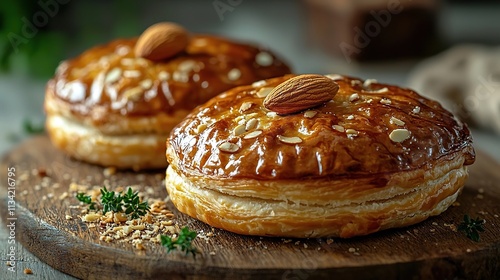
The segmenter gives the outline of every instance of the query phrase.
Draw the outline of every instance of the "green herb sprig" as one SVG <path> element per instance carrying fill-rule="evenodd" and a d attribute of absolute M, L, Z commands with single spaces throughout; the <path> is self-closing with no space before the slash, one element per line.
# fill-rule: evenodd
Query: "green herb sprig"
<path fill-rule="evenodd" d="M 123 200 L 126 214 L 130 214 L 133 219 L 139 218 L 140 216 L 144 216 L 150 209 L 150 208 L 147 202 L 140 202 L 140 200 L 138 196 L 138 192 L 133 192 L 131 188 L 128 188 L 128 189 L 124 196 L 123 195 Z"/>
<path fill-rule="evenodd" d="M 145 215 L 150 209 L 147 201 L 141 202 L 137 192 L 135 192 L 129 187 L 126 193 L 122 195 L 122 191 L 117 193 L 113 191 L 108 191 L 106 187 L 102 187 L 100 190 L 101 195 L 100 202 L 102 206 L 102 211 L 104 214 L 110 211 L 117 212 L 123 212 L 128 215 L 130 215 L 132 219 L 135 219 Z M 76 198 L 80 201 L 89 205 L 89 210 L 97 210 L 95 202 L 91 202 L 91 197 L 82 193 L 77 193 Z"/>
<path fill-rule="evenodd" d="M 23 124 L 23 129 L 26 134 L 31 135 L 36 134 L 40 134 L 44 132 L 45 130 L 43 123 L 41 124 L 36 124 L 32 121 L 29 119 L 24 119 Z"/>
<path fill-rule="evenodd" d="M 101 195 L 101 202 L 103 206 L 103 212 L 104 214 L 110 211 L 117 212 L 122 212 L 123 210 L 123 198 L 121 195 L 121 191 L 120 193 L 116 193 L 113 191 L 108 191 L 106 187 L 104 187 L 100 189 Z"/>
<path fill-rule="evenodd" d="M 84 194 L 86 193 L 77 193 L 76 197 L 79 201 L 89 205 L 89 209 L 91 210 L 95 210 L 96 209 L 95 204 L 96 203 L 92 201 L 91 196 L 87 195 Z"/>
<path fill-rule="evenodd" d="M 192 241 L 196 238 L 197 234 L 195 231 L 190 231 L 188 227 L 183 227 L 180 232 L 177 239 L 173 240 L 170 236 L 161 235 L 161 242 L 162 246 L 166 247 L 168 253 L 174 250 L 180 249 L 182 251 L 187 255 L 191 253 L 193 255 L 194 259 L 197 252 L 197 248 L 193 246 Z"/>
<path fill-rule="evenodd" d="M 485 221 L 484 220 L 479 218 L 473 219 L 471 219 L 469 215 L 464 215 L 464 219 L 462 223 L 458 226 L 458 230 L 465 233 L 467 237 L 468 238 L 478 243 L 480 239 L 479 232 L 483 232 L 485 231 L 484 226 Z"/>

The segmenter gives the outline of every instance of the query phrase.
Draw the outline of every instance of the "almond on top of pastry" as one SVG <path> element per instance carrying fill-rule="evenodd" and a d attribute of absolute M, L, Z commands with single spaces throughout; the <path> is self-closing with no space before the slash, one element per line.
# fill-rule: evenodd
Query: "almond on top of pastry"
<path fill-rule="evenodd" d="M 92 48 L 73 58 L 62 62 L 51 80 L 47 83 L 45 101 L 47 131 L 54 145 L 75 158 L 95 164 L 120 168 L 144 169 L 167 167 L 167 162 L 164 157 L 165 141 L 171 129 L 194 108 L 220 93 L 231 88 L 290 73 L 290 68 L 269 50 L 211 35 L 192 34 L 177 24 L 165 22 L 150 26 L 139 38 L 120 39 Z"/>
<path fill-rule="evenodd" d="M 471 136 L 467 127 L 436 102 L 423 97 L 410 89 L 339 75 L 286 75 L 229 90 L 195 109 L 173 130 L 167 142 L 166 156 L 170 164 L 166 172 L 166 188 L 173 203 L 181 211 L 210 225 L 240 234 L 307 238 L 328 236 L 344 238 L 368 234 L 390 228 L 407 226 L 443 212 L 456 200 L 467 178 L 467 168 L 475 159 Z"/>

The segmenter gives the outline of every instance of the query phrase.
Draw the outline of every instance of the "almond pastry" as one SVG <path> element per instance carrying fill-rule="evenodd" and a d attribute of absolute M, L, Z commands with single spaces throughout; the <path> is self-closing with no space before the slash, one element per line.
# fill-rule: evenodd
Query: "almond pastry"
<path fill-rule="evenodd" d="M 251 235 L 307 238 L 328 236 L 345 238 L 373 233 L 381 230 L 411 225 L 443 212 L 456 200 L 467 179 L 467 168 L 475 159 L 471 136 L 467 127 L 436 102 L 425 98 L 411 90 L 372 81 L 366 82 L 354 78 L 334 75 L 338 90 L 331 101 L 314 106 L 314 117 L 305 117 L 311 109 L 279 116 L 265 107 L 259 93 L 264 88 L 272 88 L 292 79 L 296 75 L 287 75 L 257 84 L 232 89 L 212 99 L 196 109 L 174 129 L 167 141 L 166 156 L 170 164 L 166 172 L 166 187 L 171 200 L 180 211 L 213 226 L 240 234 Z M 233 131 L 248 114 L 258 121 L 258 127 L 234 135 Z M 246 102 L 253 103 L 252 108 L 244 112 L 238 109 Z M 201 125 L 206 126 L 202 132 L 196 129 Z M 389 106 L 380 100 L 392 100 Z M 354 91 L 359 95 L 356 99 L 351 98 Z"/>
<path fill-rule="evenodd" d="M 104 45 L 95 47 L 74 58 L 62 62 L 46 87 L 45 108 L 47 115 L 47 131 L 54 145 L 75 158 L 104 166 L 139 169 L 162 168 L 168 166 L 164 156 L 165 142 L 171 129 L 187 115 L 192 109 L 220 93 L 231 88 L 290 73 L 289 67 L 267 50 L 217 37 L 206 35 L 182 35 L 182 30 L 167 24 L 170 29 L 155 29 L 147 31 L 141 36 L 147 42 L 139 45 L 137 38 L 116 40 Z M 272 62 L 260 65 L 258 61 L 264 52 Z M 173 38 L 180 41 L 167 41 Z"/>

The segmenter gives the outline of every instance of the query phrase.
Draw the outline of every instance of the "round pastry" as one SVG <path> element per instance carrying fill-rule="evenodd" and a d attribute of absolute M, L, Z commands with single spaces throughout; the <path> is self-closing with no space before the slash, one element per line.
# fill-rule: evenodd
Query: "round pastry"
<path fill-rule="evenodd" d="M 48 83 L 46 89 L 45 108 L 47 115 L 46 127 L 53 144 L 75 158 L 100 165 L 135 169 L 164 168 L 168 165 L 164 156 L 166 140 L 171 129 L 194 108 L 227 89 L 260 80 L 290 73 L 289 67 L 267 50 L 217 37 L 205 35 L 190 35 L 177 25 L 169 24 L 158 24 L 146 30 L 140 38 L 116 40 L 105 45 L 95 47 L 70 60 L 65 61 L 58 67 L 55 75 Z"/>
<path fill-rule="evenodd" d="M 475 159 L 471 136 L 467 127 L 436 102 L 425 98 L 410 90 L 391 85 L 337 75 L 288 75 L 229 90 L 196 109 L 173 130 L 167 142 L 166 156 L 170 164 L 166 172 L 166 187 L 172 201 L 179 210 L 210 225 L 240 234 L 305 238 L 330 236 L 344 238 L 368 234 L 390 228 L 407 226 L 443 212 L 456 200 L 467 178 L 467 168 Z"/>

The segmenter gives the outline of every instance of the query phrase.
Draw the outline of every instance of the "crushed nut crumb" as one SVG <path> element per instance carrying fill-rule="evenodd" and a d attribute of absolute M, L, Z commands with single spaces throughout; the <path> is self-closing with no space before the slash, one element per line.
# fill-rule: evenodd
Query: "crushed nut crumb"
<path fill-rule="evenodd" d="M 109 177 L 115 174 L 116 172 L 116 168 L 114 167 L 108 167 L 103 170 L 103 174 L 105 177 Z"/>

